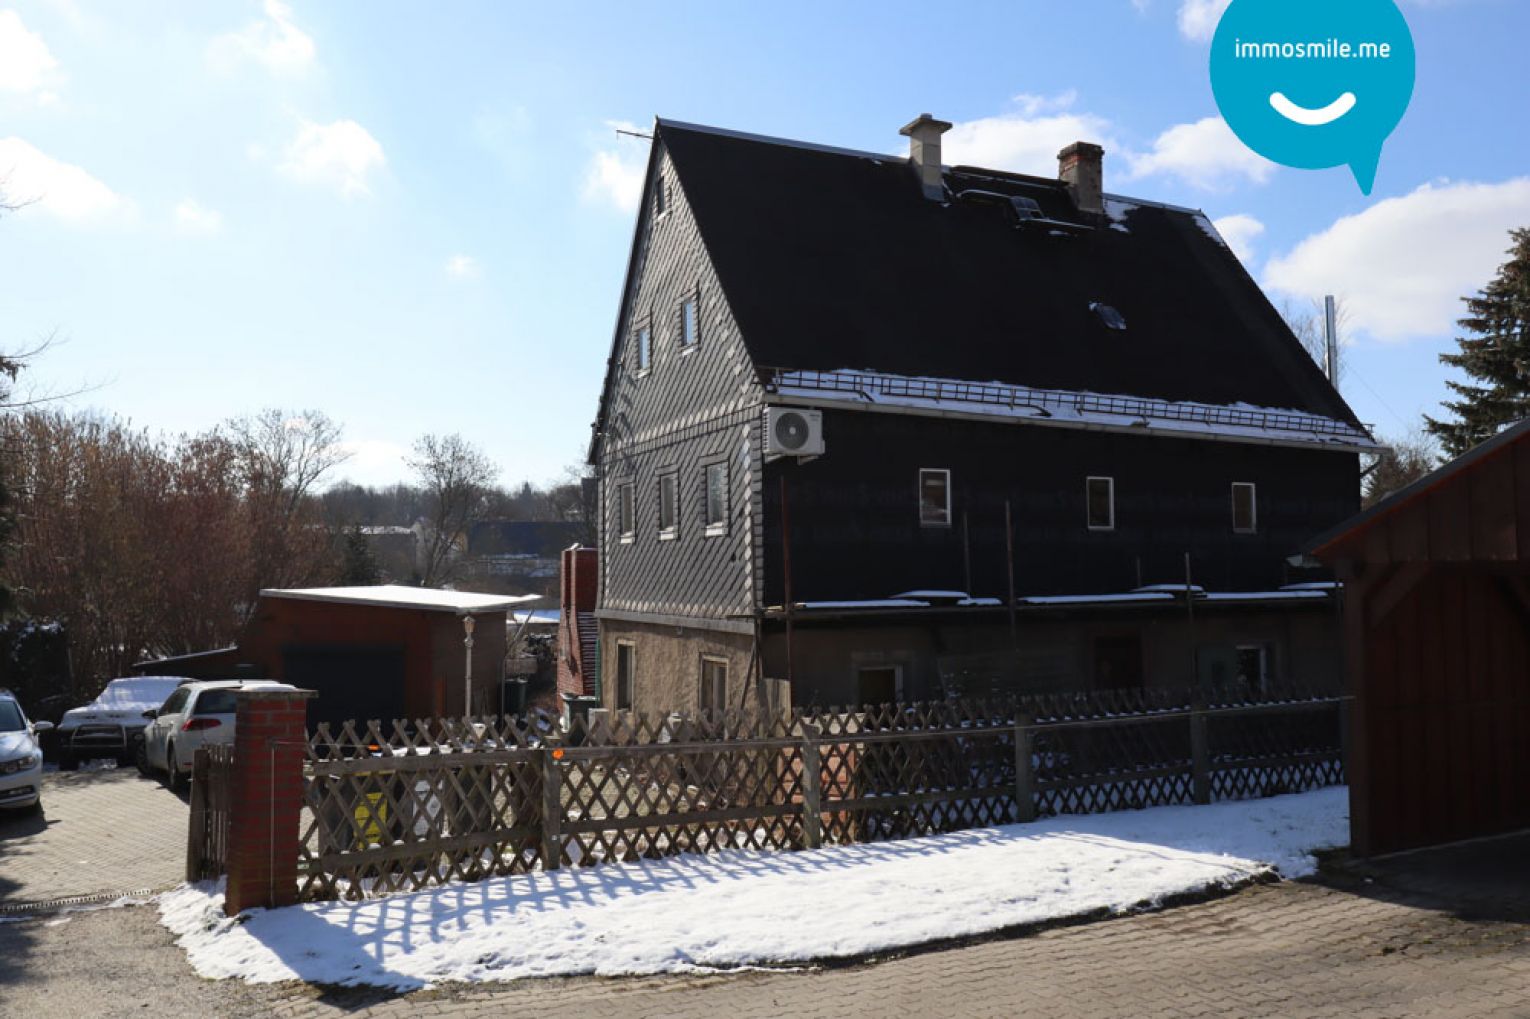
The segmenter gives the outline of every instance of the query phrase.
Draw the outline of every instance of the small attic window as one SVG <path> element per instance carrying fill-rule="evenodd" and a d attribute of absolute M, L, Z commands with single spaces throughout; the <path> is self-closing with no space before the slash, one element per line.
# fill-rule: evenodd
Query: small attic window
<path fill-rule="evenodd" d="M 1018 219 L 1022 221 L 1029 219 L 1045 219 L 1043 211 L 1037 201 L 1031 198 L 1023 196 L 1010 196 L 1009 201 L 1014 212 Z"/>
<path fill-rule="evenodd" d="M 655 220 L 663 216 L 668 212 L 668 192 L 667 185 L 663 177 L 659 176 L 655 182 L 653 201 L 653 211 Z"/>
<path fill-rule="evenodd" d="M 1124 316 L 1113 306 L 1100 302 L 1091 302 L 1090 308 L 1107 328 L 1118 331 L 1123 331 L 1127 328 Z"/>

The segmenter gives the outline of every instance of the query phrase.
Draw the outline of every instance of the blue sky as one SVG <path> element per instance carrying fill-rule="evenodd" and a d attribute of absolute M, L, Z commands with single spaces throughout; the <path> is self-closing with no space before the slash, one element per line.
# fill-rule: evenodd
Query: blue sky
<path fill-rule="evenodd" d="M 1060 145 L 1081 138 L 1106 144 L 1106 190 L 1206 209 L 1277 302 L 1341 293 L 1350 309 L 1347 398 L 1386 434 L 1404 431 L 1445 394 L 1437 354 L 1450 348 L 1459 296 L 1484 285 L 1502 259 L 1510 226 L 1530 225 L 1530 137 L 1524 130 L 1530 7 L 1519 0 L 1401 0 L 1418 45 L 1418 81 L 1411 109 L 1385 148 L 1373 196 L 1362 197 L 1347 169 L 1312 172 L 1273 167 L 1236 142 L 1217 116 L 1206 73 L 1218 0 L 1134 0 L 969 4 L 956 16 L 922 3 L 695 5 L 326 2 L 0 2 L 0 170 L 13 197 L 37 200 L 0 224 L 0 345 L 17 349 L 51 333 L 62 341 L 37 365 L 32 382 L 54 391 L 93 387 L 69 405 L 106 410 L 158 431 L 196 430 L 261 407 L 318 408 L 343 423 L 356 455 L 342 473 L 375 484 L 406 477 L 400 457 L 419 433 L 459 431 L 488 452 L 509 482 L 553 479 L 582 456 L 610 341 L 646 145 L 611 130 L 662 116 L 865 149 L 904 152 L 897 128 L 924 110 L 953 122 L 946 159 L 1051 174 Z"/>

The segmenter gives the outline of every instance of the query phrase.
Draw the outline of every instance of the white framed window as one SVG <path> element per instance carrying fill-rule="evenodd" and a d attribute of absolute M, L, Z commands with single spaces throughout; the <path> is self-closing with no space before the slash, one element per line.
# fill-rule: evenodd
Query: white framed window
<path fill-rule="evenodd" d="M 701 658 L 700 672 L 699 707 L 711 711 L 726 707 L 728 662 L 723 658 L 704 654 Z"/>
<path fill-rule="evenodd" d="M 616 709 L 623 710 L 632 708 L 635 700 L 635 645 L 627 641 L 618 641 L 616 647 Z"/>
<path fill-rule="evenodd" d="M 1112 477 L 1091 476 L 1086 478 L 1086 523 L 1089 530 L 1096 531 L 1110 531 L 1115 529 L 1114 502 L 1114 482 Z"/>
<path fill-rule="evenodd" d="M 617 527 L 619 540 L 623 543 L 630 543 L 635 537 L 635 486 L 632 481 L 619 483 L 617 487 Z"/>
<path fill-rule="evenodd" d="M 920 525 L 924 527 L 951 527 L 951 509 L 950 470 L 925 468 L 919 470 L 918 481 L 919 515 Z"/>
<path fill-rule="evenodd" d="M 1232 483 L 1231 488 L 1232 526 L 1234 533 L 1250 534 L 1257 533 L 1257 508 L 1256 487 L 1254 483 Z"/>
<path fill-rule="evenodd" d="M 705 535 L 710 537 L 727 534 L 728 514 L 728 476 L 727 465 L 724 461 L 707 465 L 704 469 L 704 484 L 703 499 Z"/>
<path fill-rule="evenodd" d="M 696 295 L 692 294 L 683 300 L 680 311 L 680 345 L 683 350 L 694 349 L 699 342 L 699 319 L 698 300 Z"/>
<path fill-rule="evenodd" d="M 644 324 L 637 329 L 634 339 L 636 371 L 639 376 L 645 375 L 651 370 L 652 354 L 652 341 L 650 325 Z"/>
<path fill-rule="evenodd" d="M 673 539 L 678 536 L 677 489 L 677 474 L 673 470 L 658 476 L 658 518 L 659 528 L 658 535 L 661 540 Z"/>

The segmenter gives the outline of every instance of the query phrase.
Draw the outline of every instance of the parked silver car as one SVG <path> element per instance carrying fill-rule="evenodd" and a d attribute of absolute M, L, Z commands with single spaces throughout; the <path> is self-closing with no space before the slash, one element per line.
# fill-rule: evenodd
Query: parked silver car
<path fill-rule="evenodd" d="M 59 765 L 62 770 L 72 770 L 83 760 L 110 757 L 125 765 L 134 760 L 145 722 L 143 712 L 160 706 L 176 687 L 189 681 L 183 677 L 143 676 L 113 679 L 93 702 L 65 713 L 57 729 Z"/>
<path fill-rule="evenodd" d="M 41 809 L 41 780 L 43 757 L 36 734 L 50 730 L 53 724 L 43 721 L 30 724 L 17 699 L 8 691 L 0 688 L 0 809 Z"/>
<path fill-rule="evenodd" d="M 163 704 L 141 713 L 148 723 L 144 731 L 139 767 L 145 774 L 161 772 L 173 790 L 182 790 L 189 777 L 196 748 L 204 745 L 231 744 L 234 739 L 238 691 L 256 689 L 294 690 L 291 685 L 267 680 L 190 681 L 174 690 Z"/>

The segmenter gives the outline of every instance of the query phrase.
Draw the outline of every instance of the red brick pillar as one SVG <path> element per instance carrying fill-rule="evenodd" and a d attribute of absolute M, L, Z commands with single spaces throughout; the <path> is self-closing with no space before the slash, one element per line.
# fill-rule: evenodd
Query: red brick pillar
<path fill-rule="evenodd" d="M 231 813 L 228 850 L 225 913 L 231 917 L 248 908 L 290 905 L 296 901 L 301 808 L 303 801 L 303 766 L 306 755 L 306 702 L 317 694 L 307 690 L 254 690 L 238 692 L 234 760 L 230 794 Z"/>

